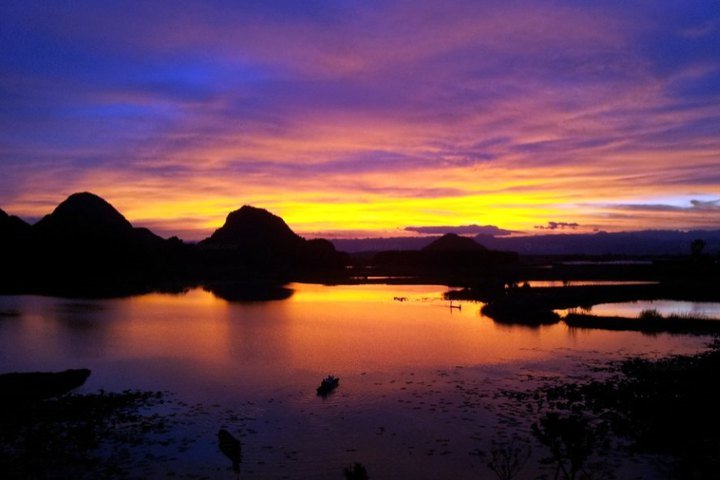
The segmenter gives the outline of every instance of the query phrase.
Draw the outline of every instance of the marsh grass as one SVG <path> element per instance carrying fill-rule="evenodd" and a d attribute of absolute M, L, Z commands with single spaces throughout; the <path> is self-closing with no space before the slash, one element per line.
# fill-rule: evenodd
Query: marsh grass
<path fill-rule="evenodd" d="M 70 395 L 44 401 L 32 402 L 17 408 L 3 410 L 0 414 L 0 470 L 3 479 L 100 478 L 122 478 L 126 472 L 125 461 L 129 448 L 143 448 L 153 442 L 152 435 L 167 433 L 169 426 L 165 417 L 150 413 L 146 410 L 163 402 L 163 394 L 159 392 L 126 391 L 118 393 L 101 392 L 96 394 Z"/>

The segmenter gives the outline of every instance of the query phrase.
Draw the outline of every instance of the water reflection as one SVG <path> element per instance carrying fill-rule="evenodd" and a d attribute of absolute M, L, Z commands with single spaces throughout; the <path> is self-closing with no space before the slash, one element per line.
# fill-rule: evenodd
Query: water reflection
<path fill-rule="evenodd" d="M 113 301 L 87 300 L 60 300 L 53 310 L 52 315 L 47 318 L 54 322 L 63 333 L 57 336 L 57 346 L 67 351 L 67 355 L 75 355 L 88 358 L 95 358 L 103 356 L 113 338 Z"/>
<path fill-rule="evenodd" d="M 235 283 L 231 282 L 229 283 L 215 283 L 204 286 L 205 290 L 210 292 L 217 297 L 232 302 L 259 302 L 279 300 L 285 300 L 289 298 L 293 295 L 293 289 L 283 286 L 264 284 L 257 284 Z"/>
<path fill-rule="evenodd" d="M 230 390 L 243 394 L 272 391 L 278 388 L 297 388 L 313 394 L 319 380 L 331 372 L 345 378 L 365 372 L 389 372 L 412 368 L 432 369 L 455 365 L 486 365 L 548 358 L 561 349 L 588 351 L 672 351 L 678 353 L 695 349 L 700 341 L 660 335 L 652 340 L 632 332 L 570 331 L 562 323 L 533 329 L 499 324 L 479 314 L 481 303 L 462 303 L 463 309 L 450 309 L 443 297 L 446 287 L 438 285 L 363 285 L 333 286 L 292 284 L 282 287 L 283 295 L 292 292 L 283 301 L 255 302 L 228 301 L 200 288 L 181 294 L 148 294 L 129 298 L 80 302 L 44 297 L 0 297 L 0 310 L 15 310 L 21 313 L 11 322 L 5 322 L 0 336 L 0 355 L 6 370 L 93 367 L 93 385 L 108 388 L 147 388 L 186 392 L 195 397 L 208 398 Z M 402 302 L 394 301 L 395 296 L 407 299 Z"/>
<path fill-rule="evenodd" d="M 152 473 L 137 474 L 137 478 L 160 478 L 171 472 L 191 472 L 182 478 L 228 478 L 230 466 L 247 478 L 338 478 L 371 473 L 372 478 L 424 478 L 426 472 L 442 472 L 445 478 L 478 478 L 478 470 L 468 453 L 490 432 L 514 433 L 513 427 L 528 430 L 526 410 L 504 411 L 496 392 L 516 389 L 519 381 L 575 374 L 577 366 L 592 365 L 638 353 L 655 355 L 698 351 L 707 339 L 659 334 L 654 338 L 631 332 L 568 329 L 562 322 L 533 329 L 499 324 L 480 314 L 481 303 L 461 302 L 463 309 L 449 309 L 442 285 L 368 285 L 332 286 L 293 284 L 285 286 L 294 293 L 281 301 L 251 302 L 229 301 L 201 288 L 181 294 L 151 294 L 112 300 L 72 301 L 42 296 L 0 297 L 0 311 L 18 311 L 11 321 L 0 321 L 0 363 L 4 370 L 58 370 L 82 367 L 93 369 L 85 391 L 134 389 L 171 391 L 171 397 L 193 406 L 173 435 L 183 446 L 188 439 L 187 453 L 143 463 Z M 335 393 L 324 399 L 317 396 L 318 382 L 331 373 L 343 380 Z M 516 415 L 509 423 L 505 414 Z"/>
<path fill-rule="evenodd" d="M 108 316 L 101 313 L 109 308 L 111 302 L 102 303 L 94 301 L 83 302 L 79 301 L 60 302 L 55 308 L 55 312 L 54 319 L 68 329 L 80 331 L 84 330 L 99 329 L 104 328 L 105 322 L 97 322 L 98 318 L 107 318 Z"/>

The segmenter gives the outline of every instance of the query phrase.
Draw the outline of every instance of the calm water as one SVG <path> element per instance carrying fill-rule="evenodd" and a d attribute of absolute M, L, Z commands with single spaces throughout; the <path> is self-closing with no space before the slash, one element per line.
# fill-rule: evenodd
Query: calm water
<path fill-rule="evenodd" d="M 531 419 L 524 418 L 523 410 L 495 397 L 499 389 L 529 387 L 536 380 L 586 374 L 586 366 L 634 354 L 654 356 L 698 351 L 707 343 L 705 338 L 666 335 L 648 336 L 632 332 L 574 331 L 561 324 L 537 328 L 502 326 L 479 314 L 481 303 L 462 303 L 462 310 L 450 309 L 442 297 L 445 287 L 382 285 L 329 286 L 292 284 L 293 295 L 285 300 L 233 304 L 199 288 L 180 295 L 152 294 L 113 300 L 77 300 L 30 296 L 0 296 L 0 371 L 55 370 L 86 367 L 94 371 L 83 391 L 145 389 L 169 391 L 179 405 L 194 405 L 175 412 L 188 418 L 174 435 L 185 438 L 184 446 L 150 465 L 139 466 L 138 475 L 156 475 L 170 471 L 190 477 L 234 478 L 214 442 L 220 425 L 244 438 L 243 478 L 342 478 L 341 468 L 357 460 L 366 465 L 372 478 L 479 478 L 491 478 L 483 462 L 469 452 L 486 446 L 494 438 L 516 432 L 527 434 Z M 330 373 L 341 376 L 341 387 L 325 401 L 314 394 L 320 379 Z M 531 469 L 524 478 L 535 478 Z"/>

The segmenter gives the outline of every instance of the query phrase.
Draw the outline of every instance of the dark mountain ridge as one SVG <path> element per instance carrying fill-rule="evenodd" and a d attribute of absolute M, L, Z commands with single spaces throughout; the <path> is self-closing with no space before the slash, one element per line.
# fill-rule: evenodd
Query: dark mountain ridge
<path fill-rule="evenodd" d="M 4 270 L 0 280 L 0 289 L 14 291 L 64 291 L 80 284 L 83 288 L 133 292 L 166 282 L 201 282 L 219 280 L 263 281 L 268 278 L 280 281 L 297 275 L 343 268 L 347 261 L 345 256 L 337 252 L 331 243 L 323 239 L 306 240 L 294 233 L 281 218 L 263 209 L 246 206 L 229 214 L 224 225 L 199 244 L 186 244 L 177 238 L 163 239 L 145 228 L 136 228 L 107 201 L 92 193 L 82 192 L 71 195 L 32 227 L 0 210 L 0 255 L 4 260 Z"/>
<path fill-rule="evenodd" d="M 18 217 L 9 215 L 0 208 L 0 245 L 3 245 L 16 242 L 26 237 L 30 233 L 31 226 Z"/>
<path fill-rule="evenodd" d="M 434 240 L 419 251 L 411 250 L 381 251 L 374 255 L 372 262 L 380 268 L 384 268 L 392 270 L 399 269 L 405 274 L 426 274 L 432 272 L 466 272 L 472 270 L 480 273 L 487 272 L 500 266 L 517 262 L 518 256 L 513 252 L 506 252 L 490 250 L 479 244 L 475 240 L 452 233 L 448 233 Z"/>
<path fill-rule="evenodd" d="M 306 240 L 292 231 L 282 218 L 263 209 L 245 205 L 239 209 L 228 214 L 225 223 L 210 236 L 199 244 L 206 261 L 205 268 L 226 276 L 237 275 L 239 271 L 272 271 L 282 273 L 301 270 L 305 271 L 342 268 L 347 261 L 345 255 L 339 253 L 329 241 L 321 239 Z"/>
<path fill-rule="evenodd" d="M 355 275 L 407 275 L 428 278 L 458 278 L 475 279 L 493 276 L 500 277 L 533 268 L 535 259 L 522 263 L 515 252 L 564 255 L 609 255 L 631 251 L 646 254 L 654 248 L 663 252 L 688 257 L 689 261 L 644 267 L 641 278 L 658 276 L 657 269 L 668 279 L 679 269 L 713 264 L 711 256 L 720 251 L 720 231 L 694 232 L 638 232 L 544 235 L 520 237 L 466 237 L 451 233 L 441 237 L 422 237 L 406 239 L 378 239 L 383 251 L 350 259 L 348 255 L 337 251 L 332 242 L 322 239 L 307 240 L 295 233 L 280 217 L 260 208 L 245 206 L 228 214 L 225 223 L 206 239 L 197 244 L 187 244 L 174 237 L 166 240 L 143 228 L 135 227 L 109 203 L 91 192 L 72 194 L 33 226 L 0 210 L 0 257 L 3 267 L 0 277 L 0 291 L 58 293 L 71 293 L 76 285 L 100 290 L 99 294 L 121 291 L 131 293 L 153 289 L 212 283 L 224 290 L 226 282 L 283 282 L 306 279 L 339 279 Z M 579 273 L 542 270 L 544 274 L 575 278 Z M 705 250 L 690 257 L 690 246 L 696 238 Z M 355 246 L 367 246 L 369 240 L 356 240 Z M 410 245 L 416 248 L 391 248 L 394 240 L 398 246 Z M 587 267 L 581 266 L 582 274 L 588 277 Z M 351 241 L 337 241 L 344 246 L 352 245 Z M 620 278 L 628 277 L 630 273 L 623 271 Z M 353 270 L 346 269 L 352 262 Z"/>
<path fill-rule="evenodd" d="M 134 228 L 124 216 L 105 200 L 96 195 L 86 192 L 72 194 L 51 212 L 32 226 L 34 236 L 44 242 L 50 241 L 63 243 L 70 242 L 84 246 L 88 244 L 107 243 L 136 243 L 159 242 L 163 240 L 146 228 Z"/>
<path fill-rule="evenodd" d="M 229 213 L 223 226 L 218 229 L 209 237 L 200 242 L 202 245 L 249 248 L 277 248 L 294 249 L 303 244 L 305 240 L 293 232 L 281 217 L 275 215 L 264 209 L 246 205 L 235 211 Z"/>
<path fill-rule="evenodd" d="M 109 233 L 118 234 L 132 230 L 132 225 L 115 208 L 102 198 L 89 192 L 80 192 L 71 195 L 57 206 L 52 212 L 44 217 L 33 226 L 41 233 L 54 233 L 54 231 L 65 230 L 76 231 L 84 233 Z"/>
<path fill-rule="evenodd" d="M 567 234 L 569 233 L 496 237 L 484 235 L 479 235 L 473 238 L 488 249 L 514 251 L 522 255 L 583 255 L 594 256 L 617 255 L 635 256 L 650 255 L 687 255 L 690 251 L 690 243 L 697 238 L 706 241 L 705 252 L 710 253 L 720 252 L 720 230 L 694 230 L 686 231 L 664 230 L 642 230 L 622 232 L 600 232 L 589 234 Z M 438 236 L 425 236 L 423 237 L 397 237 L 350 239 L 332 239 L 333 244 L 340 250 L 352 253 L 365 252 L 375 252 L 391 250 L 420 250 L 439 238 Z"/>
<path fill-rule="evenodd" d="M 423 252 L 473 252 L 486 251 L 488 249 L 471 238 L 458 235 L 454 233 L 448 233 L 435 240 L 420 250 Z"/>

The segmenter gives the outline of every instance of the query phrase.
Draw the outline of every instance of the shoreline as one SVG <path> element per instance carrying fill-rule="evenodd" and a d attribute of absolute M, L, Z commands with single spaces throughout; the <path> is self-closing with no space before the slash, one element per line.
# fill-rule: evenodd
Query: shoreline
<path fill-rule="evenodd" d="M 635 331 L 650 334 L 664 333 L 677 334 L 706 335 L 720 335 L 720 320 L 716 319 L 685 316 L 672 316 L 652 318 L 613 316 L 598 316 L 590 314 L 576 313 L 569 313 L 561 320 L 571 328 L 588 329 L 599 329 L 617 331 Z"/>

